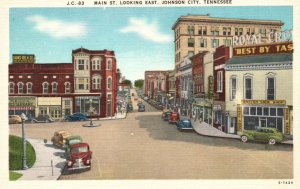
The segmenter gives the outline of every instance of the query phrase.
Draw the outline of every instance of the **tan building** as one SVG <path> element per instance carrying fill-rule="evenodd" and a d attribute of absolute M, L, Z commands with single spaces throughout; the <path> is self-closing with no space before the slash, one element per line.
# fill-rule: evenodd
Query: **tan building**
<path fill-rule="evenodd" d="M 230 46 L 234 43 L 239 45 L 244 44 L 263 43 L 269 40 L 273 41 L 278 39 L 276 32 L 280 32 L 283 24 L 280 20 L 265 20 L 243 19 L 221 18 L 211 17 L 208 15 L 188 15 L 178 18 L 172 27 L 175 35 L 174 41 L 175 45 L 175 72 L 176 84 L 180 86 L 179 76 L 181 76 L 180 66 L 186 56 L 190 57 L 200 52 L 205 51 L 213 52 L 216 47 L 223 45 Z M 177 95 L 175 96 L 179 97 L 178 91 L 176 91 Z M 177 90 L 180 87 L 176 86 Z"/>

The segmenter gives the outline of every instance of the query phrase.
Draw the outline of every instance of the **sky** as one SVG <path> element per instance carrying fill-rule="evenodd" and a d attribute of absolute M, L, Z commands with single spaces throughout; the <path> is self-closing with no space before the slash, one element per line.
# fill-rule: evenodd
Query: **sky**
<path fill-rule="evenodd" d="M 225 7 L 205 7 L 165 7 L 107 8 L 10 8 L 10 27 L 10 63 L 12 59 L 12 54 L 35 54 L 36 59 L 36 63 L 71 63 L 72 57 L 71 58 L 72 50 L 82 47 L 91 50 L 101 50 L 106 49 L 115 51 L 117 62 L 117 66 L 121 71 L 123 76 L 132 81 L 139 79 L 143 79 L 145 70 L 169 70 L 174 69 L 174 34 L 172 26 L 180 16 L 191 14 L 208 14 L 212 17 L 237 18 L 248 19 L 261 19 L 280 20 L 284 22 L 283 29 L 293 29 L 293 10 L 292 6 L 281 6 Z"/>

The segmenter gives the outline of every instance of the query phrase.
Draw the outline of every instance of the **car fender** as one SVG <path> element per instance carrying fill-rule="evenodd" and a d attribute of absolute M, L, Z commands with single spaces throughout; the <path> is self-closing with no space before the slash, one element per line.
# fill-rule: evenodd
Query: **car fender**
<path fill-rule="evenodd" d="M 246 133 L 244 133 L 240 136 L 245 136 L 249 139 L 247 140 L 254 140 L 254 136 L 250 134 Z"/>
<path fill-rule="evenodd" d="M 276 136 L 270 136 L 269 135 L 268 140 L 272 138 L 275 139 L 276 142 L 280 142 L 284 141 L 280 138 Z"/>

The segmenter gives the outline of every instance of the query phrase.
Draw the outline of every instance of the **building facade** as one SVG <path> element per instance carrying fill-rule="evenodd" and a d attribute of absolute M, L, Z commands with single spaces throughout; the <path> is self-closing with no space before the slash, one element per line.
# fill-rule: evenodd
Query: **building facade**
<path fill-rule="evenodd" d="M 35 63 L 35 60 L 30 62 L 26 61 L 21 62 L 17 60 L 16 56 L 14 55 L 12 64 L 9 65 L 9 115 L 25 113 L 30 116 L 36 117 L 40 115 L 50 115 L 56 119 L 60 119 L 75 112 L 92 113 L 98 117 L 113 116 L 116 112 L 116 92 L 117 88 L 116 73 L 116 59 L 113 51 L 93 51 L 83 48 L 72 50 L 72 63 L 65 63 L 45 64 Z M 25 59 L 29 59 L 29 55 L 19 55 Z"/>
<path fill-rule="evenodd" d="M 281 21 L 275 20 L 265 20 L 243 19 L 221 18 L 211 17 L 208 15 L 189 15 L 185 16 L 178 18 L 172 27 L 174 31 L 175 57 L 175 69 L 176 91 L 176 98 L 181 98 L 179 85 L 181 85 L 180 81 L 181 71 L 180 67 L 185 57 L 189 56 L 190 57 L 200 52 L 207 51 L 214 52 L 215 48 L 222 45 L 227 46 L 249 43 L 263 43 L 268 40 L 276 40 L 279 38 L 275 34 L 275 32 L 280 32 L 283 24 Z"/>

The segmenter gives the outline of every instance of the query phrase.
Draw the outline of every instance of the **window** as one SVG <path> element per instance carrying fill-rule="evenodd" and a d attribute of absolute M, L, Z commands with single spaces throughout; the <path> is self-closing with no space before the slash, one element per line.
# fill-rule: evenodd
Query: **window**
<path fill-rule="evenodd" d="M 27 83 L 27 94 L 31 94 L 32 92 L 32 83 Z"/>
<path fill-rule="evenodd" d="M 217 92 L 222 92 L 223 86 L 222 87 L 223 83 L 223 72 L 222 71 L 218 71 L 217 74 Z"/>
<path fill-rule="evenodd" d="M 210 47 L 215 48 L 219 46 L 219 39 L 213 39 L 212 38 L 211 43 L 212 46 Z"/>
<path fill-rule="evenodd" d="M 243 35 L 243 28 L 239 28 L 239 36 Z"/>
<path fill-rule="evenodd" d="M 84 78 L 79 78 L 78 81 L 78 89 L 82 90 L 85 89 L 84 86 Z"/>
<path fill-rule="evenodd" d="M 259 29 L 259 33 L 260 33 L 262 37 L 266 37 L 266 28 L 261 28 Z"/>
<path fill-rule="evenodd" d="M 188 41 L 188 47 L 194 47 L 194 38 L 189 38 Z"/>
<path fill-rule="evenodd" d="M 93 81 L 92 79 L 93 83 L 93 86 L 92 84 L 93 89 L 98 89 L 98 91 L 101 87 L 100 78 L 100 76 L 93 76 Z"/>
<path fill-rule="evenodd" d="M 231 28 L 229 27 L 223 27 L 223 35 L 226 36 L 226 35 L 229 36 L 231 35 Z"/>
<path fill-rule="evenodd" d="M 100 70 L 101 69 L 100 65 L 100 61 L 102 60 L 96 59 L 92 61 L 92 69 L 95 70 Z"/>
<path fill-rule="evenodd" d="M 14 92 L 14 83 L 10 82 L 9 85 L 9 94 L 13 94 Z"/>
<path fill-rule="evenodd" d="M 235 28 L 235 35 L 238 36 L 243 35 L 243 28 Z"/>
<path fill-rule="evenodd" d="M 232 77 L 231 80 L 231 100 L 236 100 L 237 88 L 237 81 L 236 77 Z"/>
<path fill-rule="evenodd" d="M 23 83 L 18 83 L 18 94 L 22 94 L 23 92 Z"/>
<path fill-rule="evenodd" d="M 44 82 L 43 85 L 43 94 L 47 94 L 49 91 L 48 90 L 49 84 L 46 82 Z"/>
<path fill-rule="evenodd" d="M 71 92 L 70 89 L 70 84 L 71 83 L 67 82 L 65 84 L 65 93 L 67 93 L 67 94 Z"/>
<path fill-rule="evenodd" d="M 252 78 L 250 77 L 246 77 L 245 80 L 245 99 L 252 99 Z"/>
<path fill-rule="evenodd" d="M 273 77 L 268 77 L 267 80 L 267 100 L 275 100 L 275 78 Z"/>
<path fill-rule="evenodd" d="M 198 32 L 199 35 L 207 35 L 207 27 L 205 26 L 200 26 Z"/>
<path fill-rule="evenodd" d="M 222 124 L 222 111 L 215 111 L 215 124 Z"/>
<path fill-rule="evenodd" d="M 110 77 L 108 77 L 107 82 L 107 88 L 110 89 L 112 88 L 112 78 Z"/>
<path fill-rule="evenodd" d="M 57 93 L 58 91 L 58 85 L 55 81 L 53 84 L 52 82 L 52 93 Z"/>
<path fill-rule="evenodd" d="M 231 39 L 223 39 L 223 42 L 224 46 L 231 46 Z"/>
<path fill-rule="evenodd" d="M 194 35 L 194 26 L 188 26 L 188 34 L 190 35 Z"/>
<path fill-rule="evenodd" d="M 218 36 L 219 34 L 219 28 L 217 27 L 211 27 L 211 35 L 214 36 Z"/>
<path fill-rule="evenodd" d="M 200 48 L 201 47 L 206 48 L 207 46 L 207 40 L 205 39 L 201 39 L 203 38 L 199 39 Z"/>
<path fill-rule="evenodd" d="M 84 60 L 80 59 L 78 61 L 78 70 L 84 70 Z"/>
<path fill-rule="evenodd" d="M 193 56 L 194 55 L 194 51 L 188 51 L 188 56 L 189 58 Z"/>
<path fill-rule="evenodd" d="M 107 63 L 107 68 L 108 70 L 112 70 L 112 60 L 110 58 Z"/>

